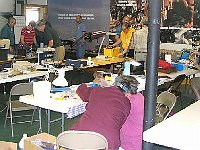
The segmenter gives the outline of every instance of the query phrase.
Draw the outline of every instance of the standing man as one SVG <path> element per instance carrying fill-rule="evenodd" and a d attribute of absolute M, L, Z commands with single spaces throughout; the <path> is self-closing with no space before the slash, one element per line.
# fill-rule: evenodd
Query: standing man
<path fill-rule="evenodd" d="M 54 29 L 47 27 L 46 26 L 44 22 L 42 21 L 40 21 L 38 22 L 36 27 L 39 32 L 43 32 L 45 34 L 43 35 L 44 41 L 43 39 L 45 47 L 51 47 L 55 48 L 54 61 L 63 61 L 64 59 L 65 54 L 65 50 L 64 46 L 61 46 L 61 42 L 59 37 L 57 33 Z"/>
<path fill-rule="evenodd" d="M 122 50 L 122 52 L 117 56 L 120 57 L 126 56 L 128 55 L 129 57 L 133 57 L 134 55 L 134 51 L 131 46 L 133 46 L 133 34 L 135 31 L 135 29 L 129 26 L 131 25 L 128 23 L 124 23 L 122 26 L 122 32 L 121 32 L 119 40 L 115 42 L 112 46 L 114 46 L 114 47 L 120 44 L 121 44 Z"/>
<path fill-rule="evenodd" d="M 130 17 L 126 16 L 125 16 L 121 22 L 119 20 L 116 26 L 116 30 L 117 36 L 116 34 L 115 39 L 117 42 L 120 38 L 120 35 L 122 31 L 122 24 L 126 23 L 130 25 Z"/>
<path fill-rule="evenodd" d="M 15 40 L 14 27 L 16 23 L 16 19 L 13 17 L 9 17 L 8 19 L 8 23 L 5 25 L 4 26 L 1 31 L 0 38 L 3 39 L 9 39 L 10 41 L 10 46 L 9 51 L 12 52 L 13 52 L 15 44 Z"/>
<path fill-rule="evenodd" d="M 25 54 L 28 49 L 29 51 L 32 47 L 34 43 L 34 45 L 38 44 L 36 43 L 35 28 L 36 24 L 35 21 L 31 21 L 30 23 L 29 21 L 29 25 L 22 28 L 21 33 L 20 41 L 19 45 L 20 43 L 20 47 L 23 51 L 23 54 Z"/>
<path fill-rule="evenodd" d="M 79 14 L 76 18 L 77 27 L 76 32 L 76 55 L 77 59 L 84 58 L 85 53 L 86 49 L 86 43 L 84 37 L 86 32 L 86 28 L 84 24 L 83 22 L 82 24 L 82 18 Z"/>
<path fill-rule="evenodd" d="M 40 21 L 43 21 L 47 27 L 52 28 L 52 26 L 50 22 L 48 20 L 48 13 L 44 13 L 43 15 L 43 19 Z"/>

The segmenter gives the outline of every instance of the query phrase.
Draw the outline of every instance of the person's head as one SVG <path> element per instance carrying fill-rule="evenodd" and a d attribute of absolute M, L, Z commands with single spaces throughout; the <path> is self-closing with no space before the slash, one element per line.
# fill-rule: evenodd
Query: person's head
<path fill-rule="evenodd" d="M 36 25 L 36 29 L 41 32 L 44 32 L 45 28 L 45 23 L 42 21 L 38 21 Z"/>
<path fill-rule="evenodd" d="M 137 91 L 139 83 L 133 76 L 128 76 L 123 75 L 116 77 L 115 82 L 115 86 L 119 88 L 125 95 L 128 94 L 132 94 L 130 95 L 135 94 L 137 93 Z"/>
<path fill-rule="evenodd" d="M 123 23 L 122 26 L 122 31 L 125 33 L 127 33 L 130 27 L 131 26 L 127 23 Z"/>
<path fill-rule="evenodd" d="M 8 20 L 8 24 L 10 27 L 14 27 L 16 23 L 16 19 L 13 17 L 9 17 Z"/>
<path fill-rule="evenodd" d="M 28 28 L 34 29 L 36 26 L 36 22 L 34 21 L 30 21 L 28 26 L 30 27 Z"/>
<path fill-rule="evenodd" d="M 76 21 L 77 23 L 81 23 L 82 19 L 81 15 L 77 15 L 79 16 L 76 16 Z"/>
<path fill-rule="evenodd" d="M 48 13 L 44 13 L 43 16 L 43 20 L 46 20 L 44 21 L 48 20 Z"/>
<path fill-rule="evenodd" d="M 104 87 L 109 85 L 108 81 L 106 81 L 105 77 L 106 73 L 103 71 L 97 71 L 93 74 L 94 78 L 93 83 L 98 84 L 100 86 Z"/>
<path fill-rule="evenodd" d="M 122 21 L 123 25 L 125 23 L 130 24 L 130 17 L 126 16 L 125 16 Z"/>

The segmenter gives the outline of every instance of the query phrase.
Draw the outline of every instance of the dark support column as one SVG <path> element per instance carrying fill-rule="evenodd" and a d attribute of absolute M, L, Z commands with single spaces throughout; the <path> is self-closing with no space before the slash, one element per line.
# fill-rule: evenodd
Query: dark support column
<path fill-rule="evenodd" d="M 158 61 L 159 57 L 160 41 L 160 27 L 161 7 L 161 0 L 149 0 L 148 3 L 149 3 L 148 14 L 148 23 L 149 21 L 148 30 L 149 30 L 148 37 L 148 46 L 146 74 L 146 78 L 145 95 L 145 107 L 144 126 L 144 131 L 148 129 L 153 126 L 155 121 L 154 121 L 156 106 L 157 91 L 158 73 Z M 154 145 L 147 142 L 143 142 L 143 150 L 152 150 L 153 146 Z"/>

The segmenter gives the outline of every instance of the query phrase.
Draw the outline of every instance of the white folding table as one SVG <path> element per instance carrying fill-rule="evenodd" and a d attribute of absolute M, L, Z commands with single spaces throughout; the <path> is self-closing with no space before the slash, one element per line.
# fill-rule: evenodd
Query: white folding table
<path fill-rule="evenodd" d="M 39 111 L 39 116 L 40 126 L 39 130 L 40 132 L 42 131 L 41 122 L 41 108 L 48 110 L 48 134 L 50 131 L 50 124 L 61 119 L 62 120 L 62 124 L 61 125 L 62 131 L 64 131 L 64 116 L 67 115 L 67 118 L 72 118 L 81 114 L 85 111 L 85 107 L 87 103 L 82 101 L 78 96 L 76 93 L 74 96 L 69 98 L 65 100 L 54 100 L 53 98 L 43 99 L 35 99 L 33 95 L 20 96 L 20 100 L 19 101 L 27 104 L 35 106 L 40 108 Z M 62 117 L 58 119 L 51 120 L 50 115 L 50 111 L 58 112 L 62 114 Z"/>
<path fill-rule="evenodd" d="M 149 129 L 143 132 L 143 140 L 147 142 L 153 143 L 165 146 L 183 150 L 199 150 L 200 148 L 200 100 L 193 104 L 192 104 L 181 111 L 177 113 L 165 120 Z"/>

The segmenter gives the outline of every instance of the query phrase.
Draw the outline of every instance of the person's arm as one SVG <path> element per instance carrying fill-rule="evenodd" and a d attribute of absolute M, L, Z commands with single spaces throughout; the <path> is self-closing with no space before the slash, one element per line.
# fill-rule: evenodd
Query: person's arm
<path fill-rule="evenodd" d="M 36 36 L 34 36 L 33 41 L 34 44 L 37 45 Z"/>
<path fill-rule="evenodd" d="M 89 101 L 89 96 L 91 92 L 92 88 L 93 87 L 88 87 L 87 85 L 83 83 L 84 84 L 82 84 L 77 88 L 76 92 L 80 98 L 84 101 L 88 101 L 87 102 Z"/>
<path fill-rule="evenodd" d="M 200 71 L 200 65 L 196 64 L 193 65 Z"/>
<path fill-rule="evenodd" d="M 53 33 L 52 29 L 48 28 L 45 28 L 45 29 L 44 35 L 46 40 L 45 44 L 47 41 L 47 45 L 45 46 L 49 47 L 53 47 L 54 44 L 53 35 L 52 31 Z"/>
<path fill-rule="evenodd" d="M 189 58 L 194 67 L 196 67 L 200 72 L 200 66 L 197 62 L 197 57 L 196 59 L 195 55 L 200 55 L 200 52 L 196 51 L 191 53 Z"/>
<path fill-rule="evenodd" d="M 25 35 L 21 35 L 20 40 L 20 42 L 24 45 L 25 45 L 24 36 Z"/>
<path fill-rule="evenodd" d="M 5 26 L 4 26 L 1 31 L 1 38 L 4 39 L 9 39 L 9 32 Z"/>
<path fill-rule="evenodd" d="M 120 38 L 112 45 L 114 47 L 120 44 L 122 43 L 120 42 L 122 42 Z"/>

